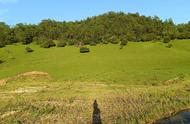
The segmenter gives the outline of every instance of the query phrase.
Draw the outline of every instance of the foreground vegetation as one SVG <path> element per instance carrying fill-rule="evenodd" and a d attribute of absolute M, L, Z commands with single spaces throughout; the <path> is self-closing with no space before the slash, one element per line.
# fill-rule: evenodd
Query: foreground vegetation
<path fill-rule="evenodd" d="M 134 85 L 110 84 L 99 82 L 57 82 L 52 79 L 47 77 L 49 75 L 36 75 L 34 73 L 30 75 L 21 75 L 10 79 L 5 84 L 0 87 L 0 123 L 5 123 L 9 124 L 16 123 L 26 123 L 30 124 L 37 123 L 61 123 L 72 124 L 76 123 L 81 124 L 87 124 L 92 123 L 93 111 L 93 103 L 96 99 L 100 110 L 100 118 L 103 123 L 141 123 L 139 124 L 148 123 L 152 123 L 156 120 L 169 115 L 184 108 L 188 108 L 190 103 L 190 82 L 189 78 L 185 78 L 174 81 L 174 80 L 164 84 L 157 86 Z"/>

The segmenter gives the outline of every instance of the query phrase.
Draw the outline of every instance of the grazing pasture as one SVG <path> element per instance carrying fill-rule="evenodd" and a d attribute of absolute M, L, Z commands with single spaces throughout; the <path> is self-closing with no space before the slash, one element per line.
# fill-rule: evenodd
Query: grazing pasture
<path fill-rule="evenodd" d="M 172 41 L 173 47 L 167 49 L 166 44 L 159 42 L 140 42 L 136 43 L 134 42 L 130 43 L 122 49 L 119 49 L 121 46 L 112 44 L 106 45 L 88 46 L 91 52 L 82 54 L 79 52 L 79 48 L 73 46 L 69 46 L 62 48 L 57 48 L 57 47 L 46 49 L 40 47 L 32 44 L 27 46 L 35 51 L 31 53 L 27 53 L 25 50 L 25 45 L 16 44 L 5 47 L 0 49 L 0 56 L 3 62 L 0 66 L 0 78 L 4 78 L 15 75 L 21 73 L 32 71 L 41 71 L 49 73 L 55 80 L 64 81 L 87 81 L 111 83 L 134 84 L 149 84 L 158 84 L 162 82 L 176 77 L 180 75 L 184 75 L 188 76 L 190 73 L 190 40 L 180 40 L 176 41 Z"/>
<path fill-rule="evenodd" d="M 4 61 L 0 65 L 0 123 L 32 123 L 65 123 L 70 124 L 75 123 L 82 124 L 86 123 L 88 124 L 97 121 L 104 123 L 152 123 L 160 119 L 174 114 L 178 111 L 189 107 L 190 101 L 190 40 L 178 40 L 170 42 L 173 46 L 170 48 L 166 47 L 167 44 L 159 42 L 130 42 L 121 49 L 119 45 L 114 44 L 91 46 L 86 46 L 90 49 L 90 53 L 80 53 L 80 49 L 74 46 L 58 47 L 54 47 L 47 49 L 41 48 L 36 44 L 24 45 L 19 44 L 9 45 L 0 49 L 0 60 Z M 28 52 L 24 49 L 27 47 L 31 48 L 34 52 Z"/>

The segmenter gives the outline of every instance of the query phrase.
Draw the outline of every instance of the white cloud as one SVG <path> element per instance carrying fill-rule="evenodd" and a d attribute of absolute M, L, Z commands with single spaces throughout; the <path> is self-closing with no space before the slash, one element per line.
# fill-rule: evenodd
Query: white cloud
<path fill-rule="evenodd" d="M 4 4 L 11 3 L 15 3 L 19 1 L 17 0 L 0 0 L 0 3 Z"/>

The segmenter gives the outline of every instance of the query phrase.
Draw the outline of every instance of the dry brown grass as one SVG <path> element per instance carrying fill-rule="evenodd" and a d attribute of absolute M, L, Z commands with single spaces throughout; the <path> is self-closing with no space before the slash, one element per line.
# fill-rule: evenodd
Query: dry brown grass
<path fill-rule="evenodd" d="M 25 124 L 67 124 L 92 124 L 93 103 L 96 98 L 101 112 L 101 119 L 103 123 L 110 124 L 114 123 L 119 124 L 138 124 L 152 123 L 156 120 L 166 116 L 168 116 L 175 112 L 185 108 L 188 108 L 190 103 L 190 95 L 187 89 L 190 84 L 188 80 L 174 83 L 167 85 L 152 86 L 140 85 L 124 85 L 108 84 L 100 82 L 42 82 L 34 80 L 23 80 L 26 78 L 22 78 L 22 80 L 16 80 L 1 87 L 1 91 L 7 91 L 7 93 L 3 92 L 0 92 L 0 118 L 1 116 L 0 123 L 12 123 L 21 122 Z M 40 90 L 36 92 L 26 92 L 10 94 L 9 91 L 15 91 L 19 89 L 25 88 L 25 89 L 33 87 L 32 88 L 42 87 L 46 89 L 42 91 Z"/>
<path fill-rule="evenodd" d="M 28 78 L 32 80 L 41 78 L 45 78 L 50 79 L 51 78 L 49 74 L 45 72 L 35 71 L 30 71 L 32 72 L 28 72 L 20 74 L 19 74 L 15 76 L 3 79 L 0 80 L 0 86 L 3 85 L 4 85 L 9 82 L 11 81 L 15 81 L 20 79 L 24 79 Z"/>

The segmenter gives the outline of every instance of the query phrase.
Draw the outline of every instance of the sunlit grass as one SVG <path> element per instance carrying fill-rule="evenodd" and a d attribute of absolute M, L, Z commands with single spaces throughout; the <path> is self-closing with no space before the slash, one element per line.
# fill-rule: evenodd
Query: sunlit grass
<path fill-rule="evenodd" d="M 91 52 L 86 54 L 79 54 L 79 48 L 73 46 L 69 46 L 64 48 L 56 48 L 44 49 L 32 44 L 28 46 L 35 50 L 33 53 L 25 53 L 25 46 L 19 44 L 15 45 L 11 45 L 4 48 L 0 49 L 0 57 L 4 62 L 0 64 L 0 78 L 4 78 L 9 77 L 9 80 L 4 84 L 0 86 L 0 123 L 35 123 L 58 123 L 75 124 L 73 123 L 83 124 L 92 122 L 93 102 L 97 99 L 101 113 L 101 118 L 103 123 L 151 123 L 156 120 L 169 115 L 182 109 L 190 107 L 190 80 L 189 76 L 190 72 L 190 40 L 181 40 L 177 41 L 172 41 L 174 48 L 166 48 L 161 42 L 130 43 L 120 51 L 119 45 L 101 45 L 90 47 Z M 27 77 L 14 75 L 29 71 L 37 71 L 48 72 L 49 76 L 34 76 L 32 75 Z"/>
<path fill-rule="evenodd" d="M 177 77 L 179 74 L 190 75 L 190 60 L 189 62 L 190 54 L 190 40 L 180 40 L 178 41 L 173 41 L 172 43 L 174 47 L 172 48 L 166 48 L 165 45 L 159 42 L 154 43 L 150 42 L 140 43 L 129 43 L 124 49 L 120 50 L 118 45 L 102 45 L 94 46 L 90 47 L 91 51 L 90 53 L 84 54 L 79 53 L 79 48 L 72 46 L 68 46 L 64 48 L 57 48 L 43 49 L 36 45 L 28 45 L 35 51 L 32 53 L 25 53 L 25 46 L 17 44 L 18 45 L 11 45 L 4 48 L 0 49 L 0 56 L 5 62 L 0 65 L 0 78 L 2 78 L 29 71 L 41 71 L 48 72 L 54 79 L 62 81 L 88 81 L 103 82 L 112 83 L 135 84 L 148 84 L 153 82 L 158 83 L 162 81 Z"/>

